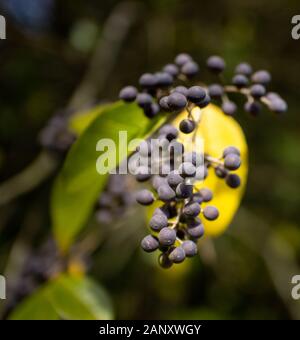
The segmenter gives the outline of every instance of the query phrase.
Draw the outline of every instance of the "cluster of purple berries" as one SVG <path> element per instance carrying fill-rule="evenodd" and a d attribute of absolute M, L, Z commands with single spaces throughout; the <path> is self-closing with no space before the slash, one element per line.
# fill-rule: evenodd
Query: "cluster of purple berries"
<path fill-rule="evenodd" d="M 233 93 L 240 93 L 246 97 L 246 102 L 244 105 L 244 110 L 249 113 L 255 116 L 261 112 L 263 103 L 270 110 L 276 113 L 284 113 L 287 109 L 287 104 L 277 93 L 271 92 L 267 92 L 267 87 L 271 81 L 271 76 L 269 72 L 265 70 L 261 70 L 254 72 L 251 65 L 245 62 L 244 62 L 237 65 L 235 69 L 235 73 L 231 80 L 231 83 L 227 85 L 218 83 L 212 84 L 208 86 L 208 92 L 212 99 L 221 102 L 221 106 L 224 113 L 228 115 L 233 115 L 237 110 L 237 106 L 233 101 L 229 99 L 228 94 Z M 216 56 L 208 58 L 207 66 L 219 76 L 225 68 L 225 63 L 222 58 Z"/>
<path fill-rule="evenodd" d="M 127 86 L 120 91 L 119 98 L 127 102 L 131 102 L 136 101 L 139 106 L 143 109 L 146 116 L 150 118 L 154 117 L 160 112 L 179 112 L 190 106 L 188 105 L 196 105 L 203 108 L 210 103 L 210 98 L 205 88 L 198 86 L 187 87 L 183 85 L 189 81 L 197 75 L 199 71 L 199 65 L 193 60 L 191 56 L 185 53 L 180 53 L 175 59 L 174 63 L 171 63 L 164 66 L 160 72 L 153 73 L 146 73 L 141 76 L 139 80 L 139 84 L 142 90 L 139 93 L 137 88 L 132 86 Z"/>
<path fill-rule="evenodd" d="M 137 191 L 136 199 L 139 204 L 146 206 L 152 205 L 157 200 L 163 204 L 155 210 L 149 224 L 151 233 L 142 240 L 141 246 L 144 251 L 151 252 L 160 249 L 159 264 L 164 268 L 168 268 L 174 263 L 180 263 L 187 257 L 191 257 L 197 255 L 197 240 L 204 235 L 204 229 L 201 218 L 212 221 L 218 218 L 219 212 L 215 206 L 205 204 L 213 199 L 213 192 L 206 188 L 198 189 L 196 184 L 208 177 L 208 167 L 213 167 L 216 172 L 223 171 L 222 178 L 226 178 L 226 182 L 230 188 L 237 188 L 240 184 L 240 179 L 238 175 L 231 172 L 240 168 L 241 162 L 239 150 L 234 147 L 227 147 L 219 160 L 197 151 L 186 152 L 183 144 L 177 140 L 179 132 L 174 126 L 167 124 L 159 130 L 155 140 L 160 141 L 159 146 L 168 145 L 166 158 L 163 152 L 156 152 L 153 159 L 153 144 L 148 140 L 141 143 L 137 150 L 143 160 L 142 165 L 137 166 L 135 178 L 139 182 L 149 182 L 151 188 Z M 179 163 L 173 149 L 181 150 Z M 158 163 L 158 173 L 153 174 L 153 163 Z M 159 154 L 159 159 L 154 158 Z"/>
<path fill-rule="evenodd" d="M 246 97 L 246 102 L 243 109 L 253 115 L 257 115 L 262 109 L 262 103 L 270 110 L 276 113 L 284 113 L 287 109 L 287 104 L 276 92 L 267 92 L 267 87 L 271 80 L 271 76 L 269 72 L 265 70 L 261 70 L 254 72 L 250 64 L 244 62 L 237 65 L 235 69 L 235 73 L 229 84 L 225 84 L 223 79 L 222 74 L 226 66 L 224 59 L 218 56 L 213 56 L 209 57 L 206 63 L 207 68 L 217 76 L 217 80 L 214 84 L 198 86 L 195 79 L 200 69 L 198 64 L 193 60 L 191 56 L 185 53 L 181 53 L 175 58 L 174 62 L 164 66 L 161 71 L 154 73 L 145 73 L 139 78 L 140 92 L 133 86 L 127 86 L 120 91 L 119 98 L 127 102 L 136 102 L 143 109 L 146 116 L 151 118 L 162 112 L 178 112 L 196 105 L 203 109 L 206 106 L 213 100 L 217 101 L 226 115 L 234 115 L 237 110 L 237 105 L 229 97 L 229 93 L 240 93 Z M 191 85 L 191 80 L 194 80 L 194 86 L 189 87 L 186 85 Z"/>
<path fill-rule="evenodd" d="M 8 290 L 9 292 L 7 302 L 4 310 L 4 314 L 7 315 L 25 298 L 37 289 L 48 280 L 56 276 L 58 273 L 63 271 L 65 267 L 65 263 L 60 257 L 59 252 L 53 239 L 48 239 L 41 247 L 36 250 L 33 250 L 24 258 L 21 270 L 17 277 L 8 285 Z"/>
<path fill-rule="evenodd" d="M 76 136 L 69 130 L 68 125 L 68 116 L 69 112 L 60 111 L 52 117 L 48 122 L 46 126 L 42 129 L 39 135 L 39 142 L 45 149 L 59 154 L 63 154 L 67 152 L 76 139 Z"/>
<path fill-rule="evenodd" d="M 109 224 L 113 222 L 117 218 L 119 218 L 125 214 L 128 208 L 135 203 L 135 194 L 131 187 L 133 179 L 132 176 L 126 176 L 119 174 L 110 175 L 106 186 L 104 190 L 100 195 L 96 209 L 95 216 L 98 223 L 105 224 Z"/>
<path fill-rule="evenodd" d="M 218 218 L 219 212 L 217 208 L 206 203 L 213 199 L 213 193 L 207 188 L 198 189 L 197 183 L 204 180 L 208 175 L 208 169 L 213 167 L 216 177 L 224 179 L 229 188 L 236 189 L 242 184 L 240 178 L 235 171 L 241 166 L 241 157 L 240 152 L 235 146 L 227 146 L 218 159 L 198 151 L 186 152 L 183 145 L 177 139 L 179 132 L 173 125 L 167 124 L 160 129 L 156 138 L 163 144 L 170 143 L 168 148 L 169 154 L 167 158 L 161 156 L 153 160 L 150 140 L 144 141 L 137 149 L 141 157 L 149 158 L 148 162 L 137 165 L 135 179 L 140 182 L 150 181 L 151 188 L 142 190 L 137 193 L 136 199 L 139 204 L 147 206 L 153 204 L 156 200 L 163 203 L 160 207 L 156 208 L 149 223 L 151 233 L 142 240 L 141 245 L 146 252 L 160 251 L 159 262 L 162 267 L 167 268 L 173 264 L 182 262 L 187 257 L 191 257 L 197 254 L 197 240 L 204 235 L 204 228 L 201 219 L 214 220 Z M 237 111 L 237 105 L 229 99 L 229 93 L 241 93 L 247 98 L 244 110 L 254 115 L 260 112 L 262 104 L 277 113 L 281 113 L 287 110 L 287 103 L 277 94 L 266 90 L 271 78 L 270 74 L 265 70 L 254 72 L 248 63 L 242 63 L 236 66 L 235 73 L 229 86 L 223 83 L 221 74 L 225 68 L 225 62 L 221 57 L 213 56 L 208 59 L 206 64 L 209 70 L 217 76 L 220 81 L 208 86 L 189 82 L 199 73 L 199 66 L 189 55 L 182 53 L 176 57 L 174 63 L 166 65 L 161 72 L 142 75 L 139 81 L 142 91 L 138 92 L 137 88 L 129 86 L 120 91 L 120 98 L 126 102 L 136 101 L 148 117 L 154 117 L 160 112 L 178 112 L 187 111 L 187 117 L 180 122 L 179 129 L 183 134 L 191 134 L 193 139 L 197 132 L 197 128 L 201 121 L 194 118 L 192 110 L 196 107 L 203 109 L 213 100 L 221 102 L 221 106 L 224 113 L 231 116 Z M 175 166 L 175 158 L 171 148 L 182 151 L 180 163 Z M 155 163 L 159 164 L 159 173 L 152 173 L 152 167 Z"/>
<path fill-rule="evenodd" d="M 240 151 L 234 146 L 229 146 L 224 149 L 222 157 L 219 159 L 214 158 L 207 155 L 206 158 L 208 164 L 207 166 L 213 167 L 215 173 L 218 178 L 224 179 L 226 183 L 229 187 L 234 189 L 239 187 L 241 184 L 240 178 L 234 171 L 239 169 L 241 165 Z"/>

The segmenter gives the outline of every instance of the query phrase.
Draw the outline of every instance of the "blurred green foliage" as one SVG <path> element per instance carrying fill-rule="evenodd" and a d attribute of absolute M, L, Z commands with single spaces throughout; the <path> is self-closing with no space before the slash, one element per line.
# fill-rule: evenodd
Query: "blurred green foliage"
<path fill-rule="evenodd" d="M 102 109 L 100 106 L 98 115 L 79 137 L 74 146 L 69 153 L 61 173 L 55 183 L 52 195 L 51 202 L 52 221 L 55 235 L 60 247 L 65 250 L 71 246 L 76 236 L 83 227 L 88 219 L 101 191 L 105 188 L 105 184 L 107 180 L 107 173 L 103 174 L 98 173 L 100 165 L 97 165 L 97 171 L 95 171 L 95 161 L 98 161 L 95 156 L 95 149 L 90 146 L 95 145 L 97 150 L 102 152 L 113 161 L 106 165 L 107 171 L 111 171 L 117 167 L 127 156 L 133 150 L 128 150 L 127 146 L 124 142 L 120 140 L 120 131 L 127 133 L 128 142 L 134 139 L 144 139 L 154 131 L 165 121 L 164 117 L 150 120 L 145 116 L 140 108 L 135 104 L 127 105 L 121 102 L 117 102 Z M 116 150 L 107 151 L 102 149 L 106 144 L 99 147 L 97 142 L 105 138 L 114 142 L 116 146 Z"/>
<path fill-rule="evenodd" d="M 46 285 L 46 286 L 40 289 L 25 300 L 21 307 L 17 309 L 9 318 L 13 320 L 27 319 L 38 320 L 56 320 L 61 319 L 70 320 L 87 320 L 112 319 L 112 309 L 110 301 L 105 292 L 97 285 L 87 278 L 67 275 L 62 275 Z"/>

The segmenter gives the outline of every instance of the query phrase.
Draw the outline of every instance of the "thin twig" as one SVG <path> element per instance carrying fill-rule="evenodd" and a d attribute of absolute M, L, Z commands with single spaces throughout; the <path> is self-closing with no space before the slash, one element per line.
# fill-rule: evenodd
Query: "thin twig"
<path fill-rule="evenodd" d="M 213 164 L 223 165 L 223 163 L 220 159 L 206 155 L 205 154 L 205 159 L 209 162 Z"/>
<path fill-rule="evenodd" d="M 0 186 L 0 206 L 5 204 L 9 202 L 16 197 L 29 191 L 38 186 L 42 181 L 53 173 L 56 168 L 57 163 L 56 159 L 46 152 L 42 152 L 27 168 L 20 173 L 13 177 L 9 179 Z"/>
<path fill-rule="evenodd" d="M 132 25 L 138 17 L 140 6 L 139 2 L 129 1 L 125 1 L 116 6 L 114 10 L 107 20 L 103 32 L 102 36 L 97 45 L 94 54 L 91 59 L 90 64 L 82 81 L 73 95 L 70 101 L 70 107 L 79 108 L 95 100 L 98 94 L 104 87 L 118 59 L 121 48 L 125 40 Z"/>

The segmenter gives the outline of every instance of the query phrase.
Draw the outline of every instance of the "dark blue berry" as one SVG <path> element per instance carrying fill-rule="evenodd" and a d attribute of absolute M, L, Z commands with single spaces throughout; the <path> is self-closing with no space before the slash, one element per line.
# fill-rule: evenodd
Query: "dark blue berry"
<path fill-rule="evenodd" d="M 158 261 L 160 266 L 165 269 L 170 268 L 173 264 L 173 263 L 169 258 L 167 253 L 163 253 L 159 255 Z"/>
<path fill-rule="evenodd" d="M 271 76 L 269 72 L 265 70 L 261 70 L 254 73 L 251 78 L 252 82 L 261 84 L 263 85 L 267 85 L 271 80 Z"/>
<path fill-rule="evenodd" d="M 206 93 L 205 89 L 199 86 L 193 86 L 189 88 L 187 93 L 187 97 L 191 102 L 196 103 L 200 102 L 201 101 L 206 97 Z"/>
<path fill-rule="evenodd" d="M 275 92 L 268 92 L 266 95 L 267 99 L 272 100 L 280 98 L 279 99 L 281 98 L 279 94 Z"/>
<path fill-rule="evenodd" d="M 213 194 L 211 190 L 207 188 L 203 188 L 199 190 L 199 193 L 203 199 L 204 202 L 208 202 L 212 200 L 213 196 Z"/>
<path fill-rule="evenodd" d="M 176 194 L 178 198 L 190 198 L 188 197 L 192 196 L 193 191 L 193 187 L 194 186 L 183 183 L 180 183 L 176 188 Z"/>
<path fill-rule="evenodd" d="M 219 73 L 223 71 L 225 67 L 225 63 L 224 59 L 218 56 L 212 56 L 208 58 L 207 62 L 207 66 L 209 69 L 210 70 L 215 73 Z"/>
<path fill-rule="evenodd" d="M 241 160 L 239 156 L 235 154 L 229 154 L 225 157 L 224 162 L 224 166 L 229 170 L 236 170 L 240 167 L 241 163 Z"/>
<path fill-rule="evenodd" d="M 170 108 L 168 104 L 168 96 L 166 96 L 162 97 L 159 101 L 159 104 L 162 110 L 167 112 L 171 109 Z"/>
<path fill-rule="evenodd" d="M 244 106 L 244 110 L 249 113 L 253 115 L 256 115 L 260 113 L 262 108 L 261 104 L 259 102 L 255 101 L 249 101 L 251 102 L 246 102 Z"/>
<path fill-rule="evenodd" d="M 232 116 L 236 112 L 237 108 L 236 104 L 234 102 L 230 101 L 227 101 L 223 103 L 222 108 L 223 112 L 227 115 Z"/>
<path fill-rule="evenodd" d="M 173 249 L 169 255 L 169 259 L 174 263 L 180 263 L 184 261 L 186 255 L 184 249 L 181 247 L 176 247 L 174 250 Z"/>
<path fill-rule="evenodd" d="M 154 202 L 154 198 L 153 194 L 149 190 L 143 189 L 137 193 L 136 198 L 137 202 L 143 205 L 150 205 Z"/>
<path fill-rule="evenodd" d="M 202 222 L 199 217 L 195 217 L 197 218 L 189 219 L 188 218 L 187 224 L 188 228 L 192 228 L 197 227 L 203 224 L 202 223 Z"/>
<path fill-rule="evenodd" d="M 195 76 L 199 71 L 199 67 L 197 63 L 193 61 L 188 61 L 183 65 L 181 69 L 181 73 L 185 75 L 186 77 L 191 78 Z"/>
<path fill-rule="evenodd" d="M 179 127 L 180 131 L 186 134 L 188 134 L 194 131 L 196 125 L 194 121 L 189 119 L 185 119 L 181 121 Z"/>
<path fill-rule="evenodd" d="M 119 96 L 120 99 L 125 101 L 126 102 L 133 102 L 136 98 L 138 93 L 136 88 L 132 86 L 129 86 L 125 87 L 120 91 Z"/>
<path fill-rule="evenodd" d="M 168 211 L 165 206 L 161 206 L 163 207 L 156 208 L 153 213 L 153 216 L 158 215 L 164 215 L 168 218 L 170 217 Z"/>
<path fill-rule="evenodd" d="M 250 91 L 251 96 L 252 96 L 257 99 L 260 98 L 266 94 L 266 90 L 264 86 L 260 84 L 255 84 L 251 86 Z"/>
<path fill-rule="evenodd" d="M 142 182 L 146 181 L 151 178 L 151 174 L 150 169 L 146 166 L 140 166 L 137 170 L 137 172 L 135 177 L 137 181 Z"/>
<path fill-rule="evenodd" d="M 201 224 L 199 224 L 199 225 L 191 227 L 188 227 L 187 232 L 191 237 L 196 238 L 201 238 L 204 234 L 204 226 Z"/>
<path fill-rule="evenodd" d="M 157 214 L 153 215 L 151 219 L 150 220 L 149 224 L 150 228 L 154 230 L 154 231 L 158 231 L 162 229 L 167 227 L 168 225 L 168 219 L 166 215 L 162 213 L 161 214 Z"/>
<path fill-rule="evenodd" d="M 157 84 L 157 77 L 153 74 L 149 73 L 145 73 L 140 77 L 139 82 L 140 86 L 142 86 L 144 88 L 152 88 L 156 86 Z"/>
<path fill-rule="evenodd" d="M 197 103 L 195 104 L 201 108 L 205 108 L 206 106 L 210 104 L 211 100 L 210 96 L 208 95 L 210 94 L 206 94 L 205 98 Z"/>
<path fill-rule="evenodd" d="M 190 203 L 186 205 L 183 209 L 183 213 L 188 217 L 194 217 L 198 216 L 201 210 L 200 205 L 198 203 L 194 202 L 195 203 Z"/>
<path fill-rule="evenodd" d="M 151 95 L 146 93 L 141 93 L 137 95 L 137 102 L 139 106 L 143 108 L 150 107 L 153 101 L 153 99 Z"/>
<path fill-rule="evenodd" d="M 187 87 L 183 86 L 179 86 L 175 87 L 171 92 L 173 93 L 174 92 L 180 93 L 186 97 L 187 97 L 188 93 L 188 91 Z"/>
<path fill-rule="evenodd" d="M 239 156 L 240 156 L 240 152 L 239 149 L 235 148 L 237 147 L 231 146 L 229 146 L 225 148 L 223 152 L 223 158 L 224 158 L 229 154 L 235 154 Z"/>
<path fill-rule="evenodd" d="M 167 87 L 171 85 L 172 85 L 173 81 L 174 81 L 173 76 L 166 72 L 160 72 L 156 74 L 157 82 L 157 86 L 160 87 Z"/>
<path fill-rule="evenodd" d="M 155 117 L 160 111 L 160 107 L 157 103 L 153 103 L 149 106 L 144 107 L 144 114 L 147 116 L 145 117 L 151 118 Z"/>
<path fill-rule="evenodd" d="M 221 166 L 217 166 L 215 169 L 215 173 L 218 178 L 224 179 L 227 175 L 228 173 L 226 169 L 225 169 Z"/>
<path fill-rule="evenodd" d="M 164 66 L 163 71 L 167 73 L 168 73 L 174 77 L 176 77 L 179 73 L 179 68 L 174 64 L 168 64 Z"/>
<path fill-rule="evenodd" d="M 169 246 L 173 245 L 176 239 L 176 231 L 170 228 L 166 227 L 159 231 L 158 238 L 160 245 L 165 246 Z"/>
<path fill-rule="evenodd" d="M 275 99 L 271 100 L 270 109 L 276 113 L 282 113 L 286 112 L 288 107 L 286 102 L 283 99 L 279 98 L 273 98 Z"/>
<path fill-rule="evenodd" d="M 103 192 L 100 197 L 99 200 L 99 205 L 100 207 L 109 208 L 113 205 L 114 201 L 113 199 L 113 195 L 112 195 L 108 192 Z"/>
<path fill-rule="evenodd" d="M 213 84 L 208 87 L 208 92 L 211 98 L 215 99 L 219 99 L 223 96 L 224 92 L 224 87 L 218 84 Z"/>
<path fill-rule="evenodd" d="M 159 199 L 163 201 L 163 202 L 167 202 L 172 200 L 174 199 L 176 195 L 174 190 L 167 184 L 164 184 L 159 187 L 157 191 L 158 193 Z"/>
<path fill-rule="evenodd" d="M 147 235 L 141 242 L 141 246 L 143 250 L 147 252 L 152 252 L 159 248 L 159 243 L 157 239 L 151 235 Z"/>
<path fill-rule="evenodd" d="M 170 172 L 167 177 L 168 184 L 172 187 L 176 187 L 185 180 L 181 177 L 178 171 L 174 170 Z"/>
<path fill-rule="evenodd" d="M 193 194 L 192 198 L 192 202 L 197 202 L 195 203 L 201 204 L 203 202 L 203 198 L 202 197 L 199 193 L 194 193 L 196 194 Z"/>
<path fill-rule="evenodd" d="M 168 139 L 167 140 L 171 141 L 177 138 L 178 136 L 178 131 L 173 125 L 169 124 L 168 124 L 164 126 L 159 130 L 159 134 L 162 135 L 166 135 L 164 136 Z"/>
<path fill-rule="evenodd" d="M 179 169 L 178 170 L 182 177 L 191 177 L 195 175 L 196 169 L 194 165 L 190 162 L 183 162 L 179 167 Z"/>
<path fill-rule="evenodd" d="M 217 208 L 213 206 L 208 206 L 204 208 L 203 213 L 203 214 L 206 219 L 211 221 L 217 219 L 219 216 L 219 212 Z"/>
<path fill-rule="evenodd" d="M 190 61 L 192 61 L 192 57 L 189 54 L 185 53 L 180 53 L 182 54 L 178 54 L 175 59 L 175 63 L 179 66 L 181 67 L 186 63 Z"/>
<path fill-rule="evenodd" d="M 247 63 L 243 62 L 243 63 L 238 64 L 235 69 L 235 73 L 238 74 L 242 74 L 248 76 L 250 76 L 251 75 L 253 71 L 251 65 Z"/>
<path fill-rule="evenodd" d="M 177 111 L 182 110 L 186 107 L 187 103 L 187 100 L 185 96 L 180 93 L 174 92 L 168 96 L 168 105 L 172 110 Z"/>
<path fill-rule="evenodd" d="M 238 175 L 234 174 L 229 174 L 226 178 L 226 183 L 229 187 L 234 188 L 238 188 L 240 186 L 241 182 L 240 177 Z"/>
<path fill-rule="evenodd" d="M 236 87 L 241 88 L 247 86 L 249 82 L 248 78 L 244 75 L 242 74 L 238 74 L 234 76 L 232 80 L 233 85 L 238 86 Z"/>
<path fill-rule="evenodd" d="M 196 255 L 198 251 L 196 243 L 192 241 L 189 240 L 182 242 L 181 246 L 184 250 L 186 256 L 188 257 L 192 257 Z"/>

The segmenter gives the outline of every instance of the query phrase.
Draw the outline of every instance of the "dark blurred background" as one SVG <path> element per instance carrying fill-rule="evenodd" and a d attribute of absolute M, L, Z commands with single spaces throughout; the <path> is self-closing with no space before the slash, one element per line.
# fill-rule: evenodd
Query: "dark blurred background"
<path fill-rule="evenodd" d="M 139 212 L 133 211 L 117 230 L 119 240 L 113 234 L 93 256 L 91 272 L 107 289 L 113 300 L 117 319 L 139 318 L 146 319 L 191 318 L 300 319 L 300 301 L 293 301 L 290 295 L 292 275 L 300 274 L 300 234 L 299 217 L 300 197 L 299 193 L 300 173 L 300 119 L 298 104 L 300 96 L 300 42 L 291 38 L 291 17 L 300 13 L 299 1 L 235 0 L 209 2 L 194 0 L 110 1 L 0 0 L 0 13 L 7 19 L 7 40 L 0 41 L 0 79 L 1 87 L 0 104 L 0 178 L 2 184 L 21 171 L 35 159 L 41 150 L 38 137 L 40 131 L 58 110 L 67 108 L 76 109 L 101 101 L 115 100 L 121 86 L 136 83 L 141 72 L 157 70 L 181 51 L 190 53 L 201 64 L 205 78 L 204 62 L 210 54 L 219 54 L 225 58 L 228 66 L 225 75 L 230 76 L 236 64 L 241 61 L 249 61 L 256 69 L 267 68 L 273 75 L 272 89 L 279 92 L 288 102 L 289 108 L 287 115 L 276 117 L 266 110 L 255 120 L 242 112 L 236 117 L 245 131 L 250 151 L 250 169 L 247 191 L 234 222 L 225 234 L 213 241 L 204 242 L 202 257 L 190 261 L 176 270 L 161 271 L 154 262 L 139 251 L 138 241 L 145 231 Z M 11 272 L 24 255 L 41 244 L 50 233 L 49 196 L 55 171 L 33 190 L 14 199 L 2 199 L 0 210 L 0 273 Z M 8 189 L 0 184 L 0 196 L 5 197 Z M 134 229 L 129 225 L 134 217 Z"/>

